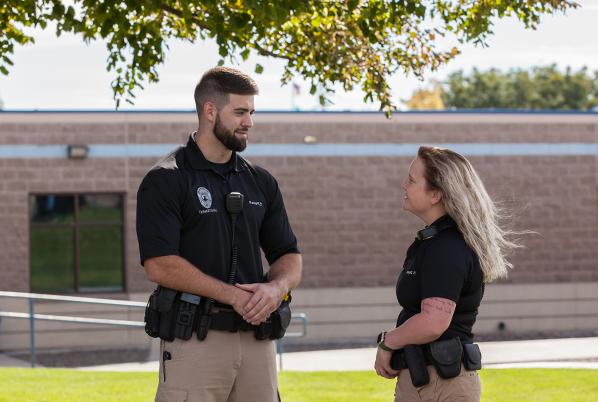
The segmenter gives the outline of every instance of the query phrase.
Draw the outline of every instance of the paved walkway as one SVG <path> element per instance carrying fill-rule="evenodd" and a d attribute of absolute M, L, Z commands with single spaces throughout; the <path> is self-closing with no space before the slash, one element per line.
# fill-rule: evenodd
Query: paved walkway
<path fill-rule="evenodd" d="M 532 367 L 561 368 L 587 368 L 598 369 L 598 337 L 592 338 L 574 338 L 497 342 L 481 342 L 480 347 L 482 351 L 484 367 L 489 368 Z M 285 353 L 282 359 L 283 369 L 291 371 L 329 371 L 372 370 L 376 349 L 372 348 L 363 348 L 359 349 L 350 349 Z M 117 364 L 99 366 L 83 367 L 79 370 L 96 371 L 158 371 L 158 361 Z M 28 367 L 30 363 L 0 355 L 0 366 L 21 367 Z"/>

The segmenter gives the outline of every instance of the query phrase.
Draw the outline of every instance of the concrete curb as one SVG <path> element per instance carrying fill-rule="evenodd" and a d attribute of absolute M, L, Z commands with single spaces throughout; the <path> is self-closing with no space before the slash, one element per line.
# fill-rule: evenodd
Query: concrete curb
<path fill-rule="evenodd" d="M 598 337 L 591 338 L 575 338 L 493 342 L 484 342 L 480 343 L 485 368 L 574 368 L 598 369 Z M 293 352 L 285 353 L 282 357 L 282 368 L 286 371 L 334 371 L 373 370 L 373 366 L 376 352 L 376 348 L 360 348 L 319 351 Z M 86 371 L 149 371 L 158 372 L 158 360 L 144 362 L 103 365 L 77 368 Z M 29 363 L 0 354 L 0 367 L 29 367 Z"/>

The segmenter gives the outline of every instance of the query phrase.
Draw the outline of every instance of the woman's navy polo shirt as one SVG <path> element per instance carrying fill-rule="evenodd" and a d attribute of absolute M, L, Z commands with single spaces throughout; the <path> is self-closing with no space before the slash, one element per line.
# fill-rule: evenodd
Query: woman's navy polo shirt
<path fill-rule="evenodd" d="M 260 248 L 264 251 L 267 260 L 271 264 L 284 254 L 299 253 L 296 238 L 290 226 L 278 184 L 272 175 L 264 169 L 250 164 L 234 152 L 227 165 L 217 165 L 207 161 L 191 136 L 185 146 L 181 146 L 161 161 L 144 178 L 137 193 L 137 233 L 142 264 L 149 258 L 170 255 L 177 255 L 187 260 L 205 273 L 226 282 L 231 263 L 231 220 L 225 206 L 225 196 L 232 191 L 244 194 L 243 209 L 236 222 L 235 236 L 238 247 L 238 264 L 236 278 L 237 283 L 263 283 L 263 271 Z"/>
<path fill-rule="evenodd" d="M 434 222 L 431 226 L 446 227 L 431 238 L 424 240 L 416 239 L 408 249 L 403 268 L 398 280 L 396 290 L 398 302 L 403 308 L 397 320 L 397 327 L 414 315 L 421 312 L 421 301 L 426 298 L 435 297 L 450 299 L 456 303 L 456 308 L 448 329 L 441 335 L 440 340 L 447 339 L 459 336 L 462 341 L 469 342 L 473 340 L 472 330 L 484 292 L 483 275 L 477 256 L 466 243 L 456 224 L 450 216 L 445 215 Z"/>

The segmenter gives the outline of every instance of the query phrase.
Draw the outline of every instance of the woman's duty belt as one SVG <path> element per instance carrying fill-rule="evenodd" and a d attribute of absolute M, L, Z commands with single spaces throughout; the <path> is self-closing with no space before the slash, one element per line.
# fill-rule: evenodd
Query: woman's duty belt
<path fill-rule="evenodd" d="M 461 371 L 462 363 L 466 370 L 471 371 L 481 369 L 481 353 L 478 345 L 471 343 L 462 343 L 458 337 L 446 340 L 438 341 L 423 345 L 409 345 L 394 352 L 391 358 L 391 367 L 396 370 L 408 368 L 413 385 L 417 387 L 425 385 L 429 382 L 429 374 L 427 368 L 428 365 L 433 365 L 441 378 L 452 378 L 458 376 Z"/>

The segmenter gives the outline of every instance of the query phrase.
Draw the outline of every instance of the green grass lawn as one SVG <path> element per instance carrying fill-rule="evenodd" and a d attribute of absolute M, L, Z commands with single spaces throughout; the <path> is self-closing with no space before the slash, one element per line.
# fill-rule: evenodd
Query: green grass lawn
<path fill-rule="evenodd" d="M 157 373 L 134 373 L 90 372 L 60 369 L 12 369 L 0 368 L 0 401 L 5 402 L 110 402 L 143 402 L 153 400 L 157 379 Z M 585 402 L 598 401 L 598 370 L 567 369 L 486 369 L 481 371 L 483 386 L 483 402 L 516 402 L 523 401 L 546 402 Z M 330 402 L 334 401 L 387 402 L 393 400 L 394 381 L 386 380 L 376 376 L 373 372 L 289 372 L 280 373 L 280 389 L 283 402 Z"/>

